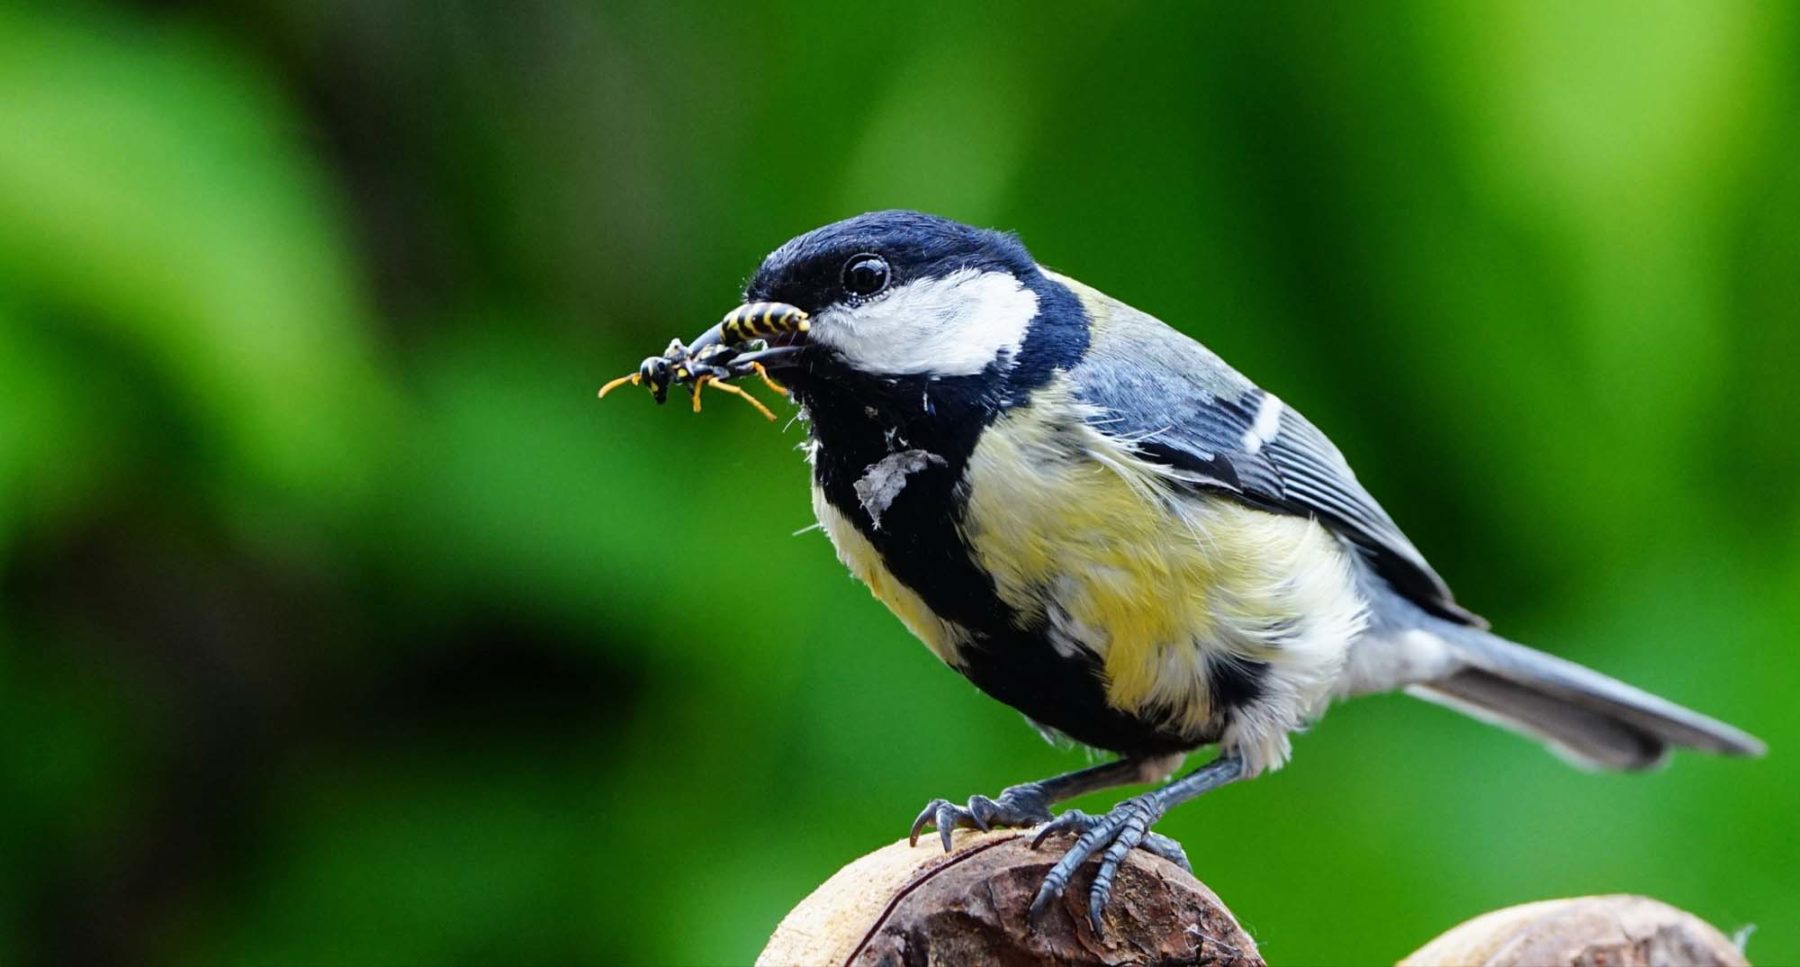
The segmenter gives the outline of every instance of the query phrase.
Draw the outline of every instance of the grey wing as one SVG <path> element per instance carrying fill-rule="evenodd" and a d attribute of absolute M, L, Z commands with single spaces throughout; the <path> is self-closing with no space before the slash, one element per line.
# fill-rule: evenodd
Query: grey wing
<path fill-rule="evenodd" d="M 1484 620 L 1456 604 L 1448 586 L 1360 483 L 1337 448 L 1302 415 L 1259 388 L 1198 343 L 1153 318 L 1114 302 L 1103 326 L 1096 326 L 1087 356 L 1070 373 L 1077 398 L 1093 408 L 1091 423 L 1114 438 L 1130 442 L 1142 456 L 1176 469 L 1195 486 L 1222 492 L 1262 509 L 1314 518 L 1345 539 L 1381 578 L 1401 594 L 1432 614 L 1473 627 L 1487 627 Z"/>

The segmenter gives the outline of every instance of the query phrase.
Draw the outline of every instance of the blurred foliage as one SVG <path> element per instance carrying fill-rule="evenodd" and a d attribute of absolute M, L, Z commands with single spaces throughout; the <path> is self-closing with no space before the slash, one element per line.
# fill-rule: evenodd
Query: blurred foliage
<path fill-rule="evenodd" d="M 788 906 L 844 861 L 894 837 L 930 795 L 963 796 L 1080 764 L 931 660 L 842 570 L 810 523 L 799 438 L 720 398 L 702 419 L 631 396 L 594 403 L 597 384 L 719 316 L 762 254 L 796 232 L 861 210 L 904 205 L 1018 230 L 1040 258 L 1189 330 L 1324 425 L 1467 602 L 1507 631 L 1750 727 L 1775 749 L 1762 763 L 1684 757 L 1652 776 L 1584 776 L 1519 740 L 1398 697 L 1344 705 L 1301 741 L 1290 769 L 1175 812 L 1165 822 L 1278 963 L 1387 962 L 1461 917 L 1520 900 L 1597 891 L 1648 892 L 1754 936 L 1759 963 L 1797 961 L 1792 687 L 1800 667 L 1800 394 L 1800 28 L 1791 5 L 1726 2 L 1009 6 L 376 3 L 13 4 L 0 9 L 0 708 L 0 950 L 29 962 L 745 962 Z"/>

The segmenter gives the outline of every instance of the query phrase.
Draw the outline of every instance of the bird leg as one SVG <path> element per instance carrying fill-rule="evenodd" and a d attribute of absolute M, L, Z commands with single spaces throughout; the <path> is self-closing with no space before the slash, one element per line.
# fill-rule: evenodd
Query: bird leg
<path fill-rule="evenodd" d="M 1119 867 L 1132 848 L 1140 845 L 1187 868 L 1187 858 L 1178 843 L 1150 831 L 1150 827 L 1171 807 L 1246 776 L 1244 762 L 1235 755 L 1224 754 L 1191 773 L 1152 792 L 1126 799 L 1102 816 L 1092 816 L 1072 809 L 1046 824 L 1033 838 L 1033 849 L 1050 836 L 1067 831 L 1080 832 L 1080 837 L 1047 875 L 1030 908 L 1034 919 L 1065 891 L 1076 869 L 1102 848 L 1100 868 L 1089 891 L 1088 916 L 1096 935 L 1103 934 L 1102 917 Z"/>
<path fill-rule="evenodd" d="M 996 798 L 979 795 L 972 796 L 964 806 L 941 798 L 932 800 L 918 815 L 911 828 L 909 843 L 915 846 L 923 829 L 929 824 L 939 831 L 945 852 L 952 850 L 952 831 L 957 828 L 971 828 L 986 831 L 995 827 L 1026 827 L 1052 822 L 1051 804 L 1105 788 L 1153 780 L 1168 774 L 1178 762 L 1168 757 L 1139 757 L 1121 759 L 1043 780 L 1009 786 Z"/>

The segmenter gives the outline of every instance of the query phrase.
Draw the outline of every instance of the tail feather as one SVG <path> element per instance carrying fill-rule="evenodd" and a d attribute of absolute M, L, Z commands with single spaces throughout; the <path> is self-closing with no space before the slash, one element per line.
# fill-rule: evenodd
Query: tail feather
<path fill-rule="evenodd" d="M 1764 753 L 1764 743 L 1741 730 L 1564 659 L 1549 655 L 1473 628 L 1458 627 L 1442 632 L 1465 666 L 1446 677 L 1409 689 L 1414 694 L 1541 739 L 1581 762 L 1607 769 L 1645 769 L 1662 762 L 1670 747 L 1685 747 L 1726 755 L 1755 756 Z"/>
<path fill-rule="evenodd" d="M 1567 758 L 1585 766 L 1623 770 L 1639 770 L 1653 767 L 1667 758 L 1668 742 L 1605 714 L 1595 712 L 1477 669 L 1466 669 L 1432 683 L 1410 687 L 1407 693 L 1454 709 L 1475 718 L 1539 739 Z"/>

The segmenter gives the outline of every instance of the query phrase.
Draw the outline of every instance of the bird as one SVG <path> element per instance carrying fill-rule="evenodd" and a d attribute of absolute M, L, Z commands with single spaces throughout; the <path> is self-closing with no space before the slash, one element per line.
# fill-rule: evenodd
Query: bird
<path fill-rule="evenodd" d="M 747 283 L 743 304 L 686 350 L 742 346 L 738 367 L 785 383 L 805 424 L 814 513 L 841 561 L 941 662 L 1051 736 L 1116 756 L 1097 765 L 960 801 L 932 799 L 910 827 L 911 842 L 932 826 L 948 852 L 955 828 L 1037 827 L 1033 848 L 1060 834 L 1075 839 L 1045 876 L 1030 908 L 1035 919 L 1066 893 L 1078 868 L 1098 856 L 1086 910 L 1097 934 L 1121 863 L 1135 847 L 1189 865 L 1181 846 L 1151 828 L 1171 808 L 1209 791 L 1280 768 L 1290 759 L 1291 739 L 1340 699 L 1399 690 L 1534 737 L 1579 765 L 1637 771 L 1660 764 L 1675 746 L 1734 756 L 1760 756 L 1765 746 L 1747 733 L 1575 663 L 1502 638 L 1465 606 L 1356 477 L 1340 450 L 1309 420 L 1179 329 L 1037 262 L 1017 236 L 919 212 L 892 210 L 861 214 L 799 235 L 770 253 Z M 1106 787 L 1161 783 L 1097 816 L 1051 806 Z M 1212 746 L 1214 758 L 1172 779 L 1190 752 Z"/>

